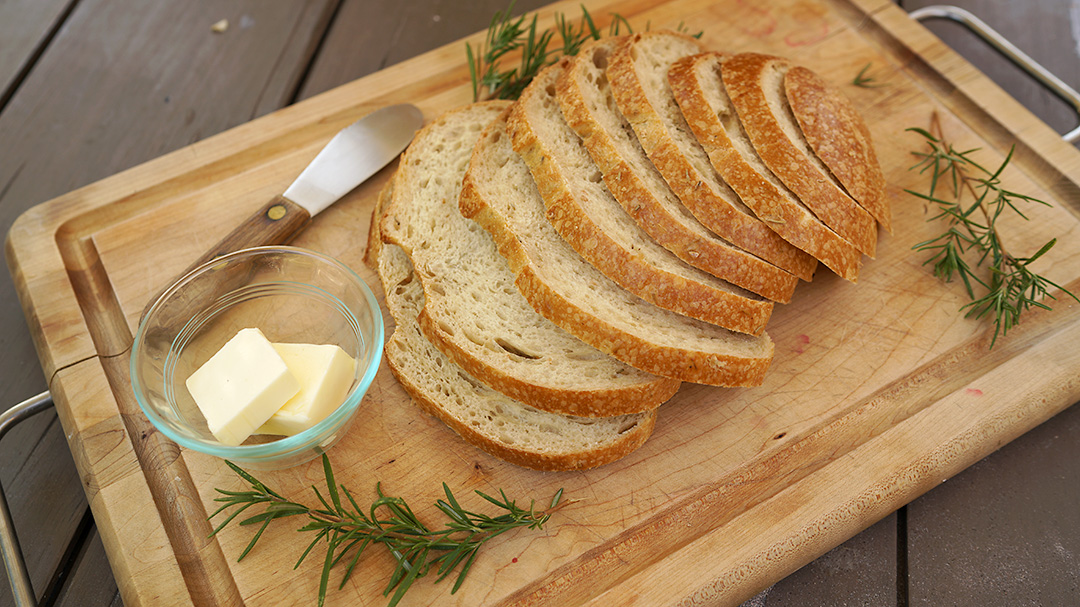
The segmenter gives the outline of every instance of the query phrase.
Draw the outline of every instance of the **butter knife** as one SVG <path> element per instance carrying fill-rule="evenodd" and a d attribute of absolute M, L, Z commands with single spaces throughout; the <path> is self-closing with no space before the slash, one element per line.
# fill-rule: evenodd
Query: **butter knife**
<path fill-rule="evenodd" d="M 288 243 L 308 225 L 313 217 L 369 178 L 401 153 L 409 143 L 424 121 L 421 111 L 412 104 L 400 104 L 382 108 L 367 115 L 338 133 L 319 153 L 288 188 L 246 219 L 184 271 L 181 275 L 208 261 L 227 253 L 247 247 Z"/>

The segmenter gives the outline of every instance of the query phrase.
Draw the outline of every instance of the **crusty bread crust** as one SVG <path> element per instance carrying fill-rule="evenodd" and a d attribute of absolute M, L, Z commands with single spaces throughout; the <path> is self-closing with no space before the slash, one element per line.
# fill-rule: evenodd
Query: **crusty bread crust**
<path fill-rule="evenodd" d="M 392 196 L 393 186 L 398 174 L 396 169 L 391 177 L 379 192 L 373 210 L 367 238 L 367 245 L 363 259 L 364 264 L 377 271 L 379 254 L 382 243 L 382 238 L 380 225 L 382 220 L 384 208 Z"/>
<path fill-rule="evenodd" d="M 805 280 L 811 280 L 816 263 L 813 258 L 789 244 L 750 212 L 741 207 L 731 191 L 727 190 L 715 174 L 709 175 L 702 171 L 714 172 L 705 161 L 694 164 L 689 154 L 704 155 L 691 138 L 676 138 L 672 130 L 686 130 L 678 111 L 664 112 L 656 105 L 669 102 L 670 91 L 645 86 L 639 73 L 638 57 L 643 55 L 652 44 L 659 46 L 677 44 L 685 47 L 686 54 L 694 54 L 702 50 L 699 43 L 691 37 L 668 31 L 655 31 L 628 36 L 608 61 L 607 74 L 618 108 L 633 127 L 639 141 L 650 159 L 685 206 L 708 228 L 729 242 Z M 660 85 L 666 87 L 666 78 Z"/>
<path fill-rule="evenodd" d="M 620 300 L 621 289 L 572 251 L 551 226 L 532 226 L 529 235 L 516 233 L 510 216 L 525 217 L 524 205 L 532 204 L 543 222 L 543 204 L 524 162 L 510 149 L 500 150 L 499 146 L 511 146 L 504 133 L 505 119 L 498 119 L 482 134 L 465 177 L 459 201 L 461 211 L 491 233 L 515 275 L 515 285 L 539 313 L 587 343 L 639 369 L 685 381 L 729 387 L 761 385 L 771 358 L 773 348 L 767 339 L 735 334 L 655 307 L 656 323 L 640 326 L 615 321 L 622 301 L 629 300 L 629 305 L 651 306 L 644 302 L 632 302 L 632 296 Z M 582 299 L 581 293 L 549 277 L 553 271 L 573 275 L 581 283 L 600 282 L 601 297 L 610 307 L 598 310 Z M 688 341 L 662 340 L 660 335 L 678 332 L 710 336 L 709 350 Z M 552 259 L 555 254 L 536 233 L 551 234 L 550 244 L 563 246 L 569 254 L 559 258 L 559 268 L 542 268 L 543 261 Z M 502 199 L 506 195 L 491 184 L 494 179 L 505 185 L 515 200 Z M 747 340 L 760 340 L 762 347 L 746 349 Z M 516 172 L 508 165 L 515 162 L 522 164 Z M 534 260 L 531 250 L 540 258 Z"/>
<path fill-rule="evenodd" d="M 820 220 L 861 251 L 871 257 L 875 254 L 877 233 L 875 220 L 842 190 L 791 138 L 799 130 L 796 122 L 787 115 L 791 110 L 776 108 L 768 99 L 787 105 L 782 89 L 782 74 L 792 65 L 782 58 L 755 53 L 742 53 L 722 59 L 722 79 L 745 130 L 764 163 Z M 782 121 L 790 121 L 795 127 L 790 130 L 785 130 Z M 778 79 L 775 72 L 781 72 Z"/>
<path fill-rule="evenodd" d="M 801 66 L 793 66 L 784 76 L 785 93 L 793 113 L 809 145 L 851 196 L 884 227 L 891 233 L 891 215 L 885 191 L 885 180 L 874 150 L 869 129 L 849 99 L 838 89 L 810 70 Z"/>
<path fill-rule="evenodd" d="M 706 93 L 704 79 L 715 79 L 710 83 L 720 87 L 720 54 L 711 52 L 679 59 L 669 71 L 669 80 L 676 99 L 691 129 L 707 153 L 711 163 L 748 206 L 773 229 L 789 242 L 816 258 L 838 275 L 853 282 L 857 280 L 861 258 L 859 251 L 818 220 L 808 209 L 801 205 L 783 185 L 764 175 L 747 160 L 729 136 L 724 120 L 732 121 L 734 129 L 738 129 L 738 119 L 732 108 L 715 106 Z M 745 154 L 756 154 L 748 144 Z M 760 170 L 768 171 L 763 165 Z"/>
<path fill-rule="evenodd" d="M 423 304 L 423 293 L 406 255 L 397 245 L 385 244 L 379 248 L 378 268 L 386 296 L 386 303 L 396 324 L 384 350 L 390 369 L 406 392 L 421 409 L 440 420 L 470 444 L 510 463 L 537 470 L 554 471 L 587 469 L 615 461 L 640 447 L 652 433 L 656 420 L 656 410 L 639 414 L 592 420 L 562 416 L 533 409 L 487 387 L 458 367 L 426 339 L 414 319 Z"/>
<path fill-rule="evenodd" d="M 552 141 L 543 139 L 543 129 L 565 130 L 576 140 L 572 145 L 581 146 L 579 160 L 593 164 L 578 137 L 561 118 L 555 98 L 555 82 L 570 60 L 567 56 L 540 72 L 514 105 L 507 125 L 515 149 L 528 165 L 546 205 L 549 221 L 580 255 L 621 286 L 657 306 L 735 331 L 756 335 L 761 334 L 772 311 L 772 303 L 742 295 L 733 290 L 723 290 L 698 279 L 692 279 L 662 270 L 643 256 L 641 249 L 653 249 L 680 264 L 685 263 L 657 245 L 642 232 L 641 242 L 631 243 L 618 242 L 599 225 L 582 205 L 586 202 L 570 184 L 592 176 L 568 171 L 563 166 Z M 544 109 L 553 107 L 552 115 L 543 120 Z M 601 183 L 602 191 L 593 195 L 612 196 Z M 710 276 L 686 266 L 688 270 L 722 283 Z M 611 199 L 611 204 L 621 213 L 618 203 Z M 602 179 L 594 165 L 597 180 Z"/>
<path fill-rule="evenodd" d="M 483 128 L 508 107 L 509 103 L 492 101 L 472 105 L 443 115 L 418 133 L 402 158 L 391 197 L 385 208 L 380 228 L 383 242 L 398 245 L 408 254 L 424 289 L 425 303 L 416 320 L 427 339 L 457 364 L 490 387 L 541 410 L 577 416 L 606 416 L 652 409 L 671 396 L 677 387 L 669 380 L 634 369 L 584 344 L 534 312 L 512 286 L 512 274 L 487 234 L 459 213 L 456 203 L 467 162 Z"/>
<path fill-rule="evenodd" d="M 708 230 L 688 212 L 647 158 L 630 126 L 614 106 L 602 71 L 607 59 L 618 47 L 621 38 L 607 38 L 589 43 L 579 51 L 557 82 L 557 98 L 567 123 L 577 132 L 602 173 L 609 190 L 635 222 L 660 244 L 691 265 L 769 299 L 782 303 L 789 303 L 799 278 L 758 257 L 731 245 Z"/>

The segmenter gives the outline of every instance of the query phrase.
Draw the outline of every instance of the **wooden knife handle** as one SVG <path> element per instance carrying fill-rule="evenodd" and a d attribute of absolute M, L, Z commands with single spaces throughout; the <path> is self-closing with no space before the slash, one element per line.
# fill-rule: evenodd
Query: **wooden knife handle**
<path fill-rule="evenodd" d="M 180 274 L 182 276 L 199 265 L 223 255 L 240 249 L 257 246 L 287 244 L 310 223 L 311 217 L 307 210 L 295 203 L 279 195 L 273 199 L 245 220 Z"/>
<path fill-rule="evenodd" d="M 305 208 L 279 195 L 246 219 L 227 235 L 168 283 L 149 300 L 143 311 L 142 317 L 158 299 L 165 289 L 177 279 L 204 263 L 231 252 L 245 248 L 257 246 L 287 244 L 311 222 L 311 216 Z"/>

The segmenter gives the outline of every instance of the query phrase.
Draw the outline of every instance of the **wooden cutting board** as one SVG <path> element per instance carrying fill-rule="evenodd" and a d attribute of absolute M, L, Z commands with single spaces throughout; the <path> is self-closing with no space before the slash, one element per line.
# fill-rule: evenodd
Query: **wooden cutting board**
<path fill-rule="evenodd" d="M 1080 154 L 887 0 L 678 0 L 663 5 L 629 0 L 586 3 L 599 23 L 617 11 L 639 29 L 689 25 L 710 49 L 763 51 L 788 56 L 842 86 L 868 119 L 889 186 L 896 233 L 880 237 L 877 260 L 867 260 L 857 286 L 821 270 L 812 283 L 800 285 L 791 304 L 777 307 L 768 329 L 777 353 L 763 387 L 724 390 L 687 384 L 661 411 L 654 435 L 641 449 L 619 462 L 588 472 L 541 473 L 510 466 L 473 448 L 415 408 L 384 365 L 349 435 L 330 452 L 338 479 L 362 501 L 372 498 L 378 481 L 387 493 L 407 497 L 421 518 L 442 525 L 432 505 L 446 481 L 467 508 L 486 510 L 474 489 L 544 502 L 560 487 L 575 502 L 558 513 L 542 532 L 510 532 L 485 548 L 458 594 L 449 595 L 449 583 L 417 582 L 402 605 L 736 605 L 1066 407 L 1080 396 L 1080 304 L 1059 298 L 1052 312 L 1032 312 L 990 351 L 991 324 L 962 317 L 963 288 L 938 282 L 911 246 L 938 233 L 926 204 L 903 190 L 925 188 L 925 177 L 908 170 L 922 141 L 905 127 L 926 127 L 935 111 L 957 148 L 974 148 L 985 166 L 998 166 L 1012 144 L 1017 151 L 1003 179 L 1008 187 L 1051 202 L 1004 226 L 1007 244 L 1016 255 L 1029 255 L 1051 237 L 1060 241 L 1037 269 L 1058 283 L 1080 292 Z M 238 490 L 244 485 L 218 460 L 177 448 L 157 434 L 138 410 L 127 382 L 127 355 L 139 314 L 153 294 L 242 218 L 284 188 L 336 131 L 377 107 L 407 100 L 419 104 L 427 119 L 472 100 L 462 41 L 364 78 L 36 207 L 19 219 L 7 239 L 7 257 L 78 468 L 126 605 L 310 605 L 318 589 L 319 558 L 292 569 L 304 546 L 295 521 L 276 522 L 245 561 L 235 562 L 252 530 L 232 528 L 208 539 L 215 488 Z M 319 216 L 295 244 L 331 254 L 353 267 L 381 294 L 378 279 L 362 262 L 372 203 L 390 168 Z M 380 605 L 392 559 L 373 550 L 344 589 L 330 591 L 330 605 Z M 289 498 L 307 502 L 323 473 L 317 462 L 287 470 L 257 474 Z M 577 19 L 577 1 L 542 10 L 541 25 L 551 25 L 556 10 Z M 849 83 L 866 65 L 879 88 L 856 88 Z"/>

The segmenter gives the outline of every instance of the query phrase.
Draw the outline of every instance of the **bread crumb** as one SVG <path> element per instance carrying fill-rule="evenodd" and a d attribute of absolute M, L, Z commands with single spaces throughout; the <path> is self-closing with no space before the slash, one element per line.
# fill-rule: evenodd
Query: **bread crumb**
<path fill-rule="evenodd" d="M 223 33 L 228 30 L 229 24 L 228 19 L 222 19 L 214 23 L 211 27 L 211 31 L 215 33 Z"/>

